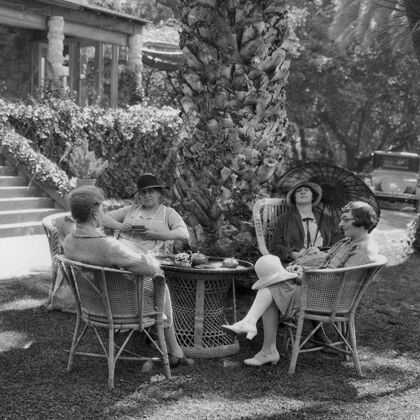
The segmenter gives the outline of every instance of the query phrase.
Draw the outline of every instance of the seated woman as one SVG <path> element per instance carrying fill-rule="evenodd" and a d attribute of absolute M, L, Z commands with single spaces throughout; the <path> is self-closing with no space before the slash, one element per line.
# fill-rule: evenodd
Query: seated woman
<path fill-rule="evenodd" d="M 338 240 L 342 238 L 342 232 L 328 215 L 316 208 L 321 201 L 322 197 L 322 189 L 318 184 L 310 182 L 304 181 L 293 185 L 286 195 L 286 203 L 289 208 L 284 214 L 280 216 L 277 229 L 273 235 L 274 239 L 273 244 L 273 254 L 278 255 L 283 262 L 290 262 L 303 255 L 309 250 L 313 248 L 328 248 Z"/>
<path fill-rule="evenodd" d="M 103 218 L 103 225 L 108 228 L 114 229 L 120 231 L 120 240 L 134 250 L 140 252 L 151 252 L 161 255 L 173 254 L 173 240 L 188 240 L 189 236 L 188 228 L 180 215 L 173 209 L 162 204 L 162 193 L 164 186 L 159 183 L 156 177 L 152 174 L 147 173 L 140 176 L 137 182 L 138 190 L 135 196 L 137 203 L 123 208 L 106 213 Z"/>
<path fill-rule="evenodd" d="M 101 190 L 93 186 L 85 186 L 74 189 L 69 195 L 69 202 L 72 215 L 76 222 L 76 229 L 68 235 L 64 242 L 64 255 L 70 259 L 93 265 L 122 268 L 137 274 L 152 277 L 163 274 L 158 261 L 154 257 L 141 253 L 135 252 L 113 237 L 108 237 L 97 228 L 101 225 L 103 214 L 103 206 L 104 196 Z M 185 357 L 181 348 L 177 342 L 172 322 L 172 307 L 168 288 L 166 287 L 165 293 L 164 310 L 167 320 L 165 331 L 165 338 L 170 356 L 170 362 L 173 367 L 180 363 L 191 364 L 190 360 Z"/>
<path fill-rule="evenodd" d="M 257 333 L 256 322 L 263 315 L 264 339 L 262 349 L 253 358 L 244 360 L 246 365 L 259 366 L 268 363 L 276 364 L 280 357 L 276 347 L 276 343 L 278 319 L 278 310 L 283 318 L 290 318 L 299 307 L 299 300 L 300 288 L 296 280 L 306 267 L 295 264 L 289 267 L 290 272 L 285 271 L 280 262 L 276 263 L 271 255 L 260 257 L 255 266 L 256 273 L 265 271 L 263 266 L 267 261 L 271 264 L 277 264 L 278 274 L 274 275 L 272 280 L 268 279 L 259 280 L 254 284 L 253 289 L 258 289 L 256 297 L 247 315 L 240 321 L 230 326 L 225 324 L 223 328 L 236 334 L 247 334 L 247 338 L 252 339 Z M 323 255 L 323 259 L 317 268 L 336 268 L 363 265 L 374 261 L 377 255 L 377 247 L 370 239 L 368 235 L 378 223 L 378 218 L 372 207 L 366 203 L 358 201 L 350 203 L 343 208 L 340 225 L 346 237 L 332 247 L 328 253 Z"/>
<path fill-rule="evenodd" d="M 322 249 L 329 248 L 333 244 L 343 237 L 342 231 L 329 215 L 317 208 L 322 199 L 322 189 L 318 184 L 306 181 L 302 181 L 295 184 L 291 187 L 286 196 L 286 202 L 288 209 L 284 214 L 280 216 L 276 231 L 274 232 L 273 253 L 279 256 L 283 263 L 289 263 L 299 258 L 311 257 L 315 264 L 315 260 L 312 255 Z M 325 342 L 329 340 L 322 327 L 316 330 L 315 337 L 318 341 Z M 312 320 L 312 324 L 315 328 L 317 322 Z"/>

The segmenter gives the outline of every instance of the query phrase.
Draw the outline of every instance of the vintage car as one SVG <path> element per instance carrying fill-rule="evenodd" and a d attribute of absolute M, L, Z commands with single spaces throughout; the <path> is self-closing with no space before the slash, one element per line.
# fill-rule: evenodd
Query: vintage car
<path fill-rule="evenodd" d="M 419 170 L 420 156 L 414 153 L 402 152 L 374 151 L 373 156 L 371 179 L 371 186 L 380 203 L 384 203 L 384 208 L 389 207 L 383 202 L 400 203 L 409 203 L 413 205 L 418 212 L 419 210 L 420 190 L 418 186 L 419 178 Z"/>

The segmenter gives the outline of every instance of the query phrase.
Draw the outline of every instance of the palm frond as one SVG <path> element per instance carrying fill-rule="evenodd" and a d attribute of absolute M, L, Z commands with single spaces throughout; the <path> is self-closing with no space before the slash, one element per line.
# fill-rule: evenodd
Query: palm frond
<path fill-rule="evenodd" d="M 394 52 L 409 49 L 413 45 L 420 58 L 420 0 L 336 0 L 336 16 L 329 33 L 341 47 L 345 48 L 354 43 L 365 49 L 372 48 Z"/>

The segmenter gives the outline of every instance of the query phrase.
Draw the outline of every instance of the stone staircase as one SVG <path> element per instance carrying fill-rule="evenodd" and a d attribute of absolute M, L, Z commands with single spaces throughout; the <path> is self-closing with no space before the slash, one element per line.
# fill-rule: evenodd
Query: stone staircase
<path fill-rule="evenodd" d="M 0 238 L 40 234 L 44 233 L 41 221 L 45 216 L 63 211 L 62 209 L 55 207 L 54 201 L 38 188 L 34 186 L 29 186 L 29 181 L 26 177 L 19 174 L 15 168 L 0 154 Z"/>

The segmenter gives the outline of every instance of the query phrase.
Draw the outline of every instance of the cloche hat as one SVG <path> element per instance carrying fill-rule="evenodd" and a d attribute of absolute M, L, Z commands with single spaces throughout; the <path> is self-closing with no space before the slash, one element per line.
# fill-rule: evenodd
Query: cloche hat
<path fill-rule="evenodd" d="M 312 182 L 306 181 L 302 181 L 293 185 L 288 192 L 286 198 L 286 203 L 288 206 L 292 206 L 292 198 L 297 188 L 304 186 L 305 186 L 311 189 L 314 194 L 312 207 L 316 207 L 320 202 L 322 198 L 322 191 L 321 187 L 317 184 Z"/>
<path fill-rule="evenodd" d="M 253 284 L 252 289 L 260 289 L 283 281 L 295 278 L 299 275 L 298 274 L 287 271 L 283 266 L 278 256 L 270 255 L 261 256 L 256 262 L 254 268 L 258 278 L 258 281 Z"/>
<path fill-rule="evenodd" d="M 141 175 L 140 176 L 137 181 L 137 186 L 138 188 L 137 192 L 148 189 L 153 188 L 165 188 L 167 187 L 159 183 L 155 175 L 151 173 L 146 173 Z"/>

